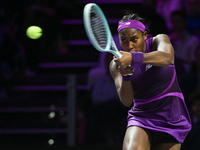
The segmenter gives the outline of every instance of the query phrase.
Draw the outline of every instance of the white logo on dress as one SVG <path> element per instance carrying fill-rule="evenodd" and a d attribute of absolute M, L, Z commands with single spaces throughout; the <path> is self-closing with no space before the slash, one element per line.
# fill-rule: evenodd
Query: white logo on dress
<path fill-rule="evenodd" d="M 152 65 L 151 64 L 147 64 L 146 67 L 145 71 L 146 71 L 152 67 Z"/>

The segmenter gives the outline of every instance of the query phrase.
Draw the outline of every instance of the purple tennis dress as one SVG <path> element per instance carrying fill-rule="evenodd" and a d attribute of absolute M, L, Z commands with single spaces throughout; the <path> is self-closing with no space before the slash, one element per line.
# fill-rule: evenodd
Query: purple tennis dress
<path fill-rule="evenodd" d="M 127 119 L 128 123 L 127 127 L 132 126 L 137 126 L 145 128 L 155 132 L 165 132 L 175 137 L 178 141 L 182 143 L 191 129 L 191 122 L 190 118 L 184 99 L 183 95 L 179 87 L 177 80 L 175 68 L 174 63 L 168 66 L 160 67 L 154 66 L 147 64 L 141 64 L 135 71 L 131 78 L 134 91 L 134 106 L 129 110 Z M 151 52 L 152 50 L 152 37 L 146 40 L 146 46 L 147 50 L 146 53 Z"/>

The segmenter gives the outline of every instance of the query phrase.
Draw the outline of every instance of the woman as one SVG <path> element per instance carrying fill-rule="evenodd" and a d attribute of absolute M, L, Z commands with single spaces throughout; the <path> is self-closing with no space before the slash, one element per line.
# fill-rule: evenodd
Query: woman
<path fill-rule="evenodd" d="M 140 149 L 145 150 L 180 150 L 181 145 L 191 128 L 191 122 L 184 100 L 184 98 L 177 82 L 174 60 L 174 50 L 167 35 L 162 34 L 152 37 L 147 36 L 147 31 L 143 23 L 143 19 L 135 14 L 128 14 L 130 15 L 125 15 L 119 23 L 118 30 L 119 38 L 123 51 L 119 52 L 123 55 L 120 59 L 114 58 L 111 62 L 110 67 L 110 71 L 115 83 L 120 100 L 127 108 L 133 104 L 133 107 L 129 110 L 127 120 L 128 122 L 123 144 L 123 150 L 136 150 Z"/>

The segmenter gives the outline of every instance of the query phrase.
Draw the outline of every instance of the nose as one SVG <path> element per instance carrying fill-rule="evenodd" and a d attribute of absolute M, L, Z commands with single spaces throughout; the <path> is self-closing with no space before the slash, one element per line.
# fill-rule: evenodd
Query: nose
<path fill-rule="evenodd" d="M 129 48 L 127 49 L 131 51 L 133 48 L 133 43 L 130 41 L 127 48 Z"/>

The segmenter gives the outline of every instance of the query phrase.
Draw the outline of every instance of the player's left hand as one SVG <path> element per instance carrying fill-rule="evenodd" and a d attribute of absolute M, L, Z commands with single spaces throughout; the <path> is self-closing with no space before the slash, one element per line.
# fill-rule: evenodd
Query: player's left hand
<path fill-rule="evenodd" d="M 123 57 L 119 58 L 114 57 L 114 61 L 118 66 L 118 71 L 123 75 L 131 74 L 133 73 L 133 69 L 131 67 L 132 60 L 132 56 L 131 53 L 122 51 L 120 51 L 120 52 L 122 56 Z"/>
<path fill-rule="evenodd" d="M 119 65 L 118 67 L 118 71 L 119 71 L 121 75 L 126 76 L 134 73 L 134 71 L 132 67 L 131 66 L 127 66 L 127 67 L 122 69 Z"/>

